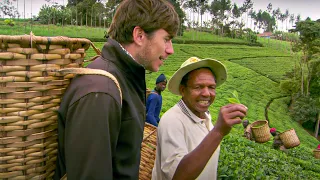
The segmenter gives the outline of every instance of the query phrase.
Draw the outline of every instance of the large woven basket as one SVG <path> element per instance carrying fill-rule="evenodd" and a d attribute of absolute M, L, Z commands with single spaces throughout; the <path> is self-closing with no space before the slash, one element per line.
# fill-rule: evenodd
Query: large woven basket
<path fill-rule="evenodd" d="M 54 71 L 66 68 L 77 68 L 82 67 L 84 60 L 85 52 L 90 46 L 91 42 L 85 39 L 62 37 L 42 37 L 31 35 L 13 36 L 0 35 L 0 138 L 0 179 L 51 179 L 54 173 L 57 153 L 57 116 L 55 111 L 58 109 L 61 98 L 65 90 L 74 74 L 65 75 Z"/>
<path fill-rule="evenodd" d="M 157 128 L 154 126 L 148 123 L 145 123 L 144 134 L 144 136 L 141 149 L 141 157 L 139 173 L 139 179 L 142 180 L 150 180 L 152 175 L 152 170 L 153 168 L 156 155 L 157 139 Z"/>
<path fill-rule="evenodd" d="M 260 120 L 253 122 L 251 125 L 251 130 L 252 130 L 255 141 L 259 143 L 264 143 L 270 140 L 271 135 L 270 134 L 269 126 L 268 125 L 268 121 L 264 120 Z"/>
<path fill-rule="evenodd" d="M 320 150 L 318 149 L 314 149 L 316 150 L 313 150 L 314 157 L 317 159 L 320 159 Z"/>
<path fill-rule="evenodd" d="M 284 132 L 279 135 L 281 140 L 282 141 L 284 145 L 287 149 L 295 147 L 300 145 L 300 142 L 298 137 L 294 129 L 289 129 L 291 130 L 288 130 Z"/>

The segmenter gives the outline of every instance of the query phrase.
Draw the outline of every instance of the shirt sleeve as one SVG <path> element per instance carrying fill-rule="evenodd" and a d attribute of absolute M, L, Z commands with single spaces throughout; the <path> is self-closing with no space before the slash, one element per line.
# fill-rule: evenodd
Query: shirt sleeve
<path fill-rule="evenodd" d="M 152 124 L 156 126 L 158 125 L 157 121 L 155 117 L 155 111 L 158 100 L 157 96 L 152 94 L 150 94 L 148 98 L 149 104 L 148 103 L 147 114 L 147 120 Z"/>
<path fill-rule="evenodd" d="M 161 160 L 161 170 L 166 180 L 167 179 L 172 179 L 177 168 L 180 162 L 185 155 L 188 154 L 188 149 L 186 143 L 184 128 L 182 123 L 178 118 L 171 115 L 171 116 L 167 114 L 167 115 L 161 118 L 161 124 L 158 129 L 158 141 L 161 151 L 160 150 Z"/>
<path fill-rule="evenodd" d="M 121 105 L 111 96 L 105 93 L 90 93 L 79 100 L 69 107 L 66 124 L 65 149 L 66 167 L 68 179 L 113 179 L 112 155 L 116 147 L 116 143 L 120 128 L 121 118 Z"/>

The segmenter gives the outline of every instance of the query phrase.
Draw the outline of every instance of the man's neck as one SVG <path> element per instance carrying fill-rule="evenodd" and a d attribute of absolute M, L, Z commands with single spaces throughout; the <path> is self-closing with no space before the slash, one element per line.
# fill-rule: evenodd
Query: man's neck
<path fill-rule="evenodd" d="M 158 90 L 155 86 L 154 90 L 160 95 L 161 95 L 161 90 Z"/>
<path fill-rule="evenodd" d="M 119 44 L 120 46 L 123 50 L 124 51 L 134 60 L 137 62 L 133 55 L 132 54 L 128 47 L 131 45 L 122 45 L 120 42 Z"/>

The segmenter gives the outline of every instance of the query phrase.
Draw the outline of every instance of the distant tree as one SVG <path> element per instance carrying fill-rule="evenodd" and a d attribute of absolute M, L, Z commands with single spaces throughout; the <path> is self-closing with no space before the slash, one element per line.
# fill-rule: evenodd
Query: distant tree
<path fill-rule="evenodd" d="M 241 16 L 246 13 L 247 17 L 247 21 L 246 24 L 248 24 L 248 18 L 249 14 L 248 16 L 249 11 L 253 6 L 253 1 L 251 0 L 245 0 L 242 6 L 239 8 L 240 12 L 240 16 L 243 17 Z M 241 19 L 241 25 L 242 23 L 242 18 Z M 242 28 L 239 29 L 242 31 Z"/>
<path fill-rule="evenodd" d="M 236 3 L 234 3 L 232 10 L 232 15 L 233 19 L 230 23 L 232 26 L 233 24 L 233 30 L 236 26 L 240 27 L 238 26 L 240 25 L 239 18 L 241 15 L 240 9 L 238 7 Z"/>
<path fill-rule="evenodd" d="M 290 15 L 289 11 L 287 8 L 286 11 L 284 15 L 285 16 L 286 24 L 286 30 L 288 30 L 288 22 Z"/>
<path fill-rule="evenodd" d="M 318 61 L 320 62 L 319 54 L 320 52 L 320 23 L 316 21 L 307 20 L 305 21 L 301 21 L 296 23 L 296 28 L 291 30 L 291 32 L 299 32 L 299 37 L 300 41 L 296 42 L 293 47 L 293 51 L 296 52 L 302 52 L 303 56 L 301 59 L 300 65 L 301 75 L 301 94 L 308 96 L 310 93 L 310 83 L 313 78 L 315 66 L 318 67 Z M 305 74 L 307 74 L 307 77 L 305 78 Z M 306 79 L 306 83 L 305 84 L 304 79 Z M 304 71 L 308 72 L 304 73 Z M 320 84 L 319 87 L 320 89 Z"/>
<path fill-rule="evenodd" d="M 276 8 L 278 9 L 272 11 L 272 16 L 275 18 L 276 22 L 276 27 L 278 30 L 279 26 L 278 28 L 279 25 L 278 20 L 282 19 L 281 18 L 282 13 L 281 12 L 280 8 Z"/>
<path fill-rule="evenodd" d="M 289 23 L 290 21 L 292 28 L 293 26 L 293 24 L 295 20 L 295 15 L 293 14 L 291 14 L 290 17 Z"/>
<path fill-rule="evenodd" d="M 109 26 L 111 22 L 116 9 L 116 8 L 122 0 L 108 0 L 106 3 L 105 15 L 107 20 L 107 24 L 109 24 L 106 26 Z"/>
<path fill-rule="evenodd" d="M 249 11 L 249 15 L 252 21 L 253 20 L 254 21 L 253 25 L 254 23 L 254 29 L 253 27 L 254 31 L 255 31 L 257 24 L 256 20 L 257 18 L 256 12 L 252 9 Z"/>
<path fill-rule="evenodd" d="M 295 52 L 300 61 L 298 65 L 288 79 L 280 83 L 281 87 L 292 93 L 292 101 L 290 113 L 293 119 L 305 125 L 309 124 L 310 125 L 314 126 L 315 132 L 315 136 L 318 137 L 318 132 L 320 117 L 320 58 L 320 22 L 308 20 L 296 22 L 295 28 L 289 31 L 292 32 L 299 32 L 299 40 L 292 47 L 293 52 Z"/>
<path fill-rule="evenodd" d="M 299 13 L 296 17 L 296 22 L 300 22 L 301 21 L 301 17 Z"/>
<path fill-rule="evenodd" d="M 211 3 L 209 10 L 211 15 L 213 16 L 212 22 L 220 27 L 221 31 L 221 36 L 223 33 L 224 21 L 228 19 L 228 14 L 231 10 L 231 1 L 229 0 L 213 0 Z"/>
<path fill-rule="evenodd" d="M 185 28 L 183 24 L 184 24 L 185 18 L 186 16 L 184 11 L 182 10 L 179 0 L 169 0 L 174 7 L 179 17 L 180 23 L 178 34 L 178 36 L 182 36 Z"/>
<path fill-rule="evenodd" d="M 0 3 L 0 9 L 2 13 L 6 16 L 9 16 L 11 18 L 19 17 L 20 16 L 18 11 L 14 5 L 13 6 L 13 2 L 16 2 L 16 0 L 2 0 Z"/>
<path fill-rule="evenodd" d="M 268 13 L 272 13 L 272 4 L 270 2 L 267 7 L 267 9 Z"/>

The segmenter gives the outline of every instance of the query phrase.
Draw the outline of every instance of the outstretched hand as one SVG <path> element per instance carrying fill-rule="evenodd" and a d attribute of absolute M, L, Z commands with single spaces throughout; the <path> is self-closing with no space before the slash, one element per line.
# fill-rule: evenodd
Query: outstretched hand
<path fill-rule="evenodd" d="M 218 132 L 223 136 L 227 135 L 230 131 L 233 125 L 238 124 L 240 124 L 242 119 L 246 116 L 248 108 L 242 104 L 229 104 L 220 108 L 219 116 L 214 129 Z"/>

